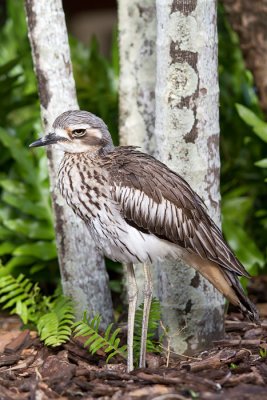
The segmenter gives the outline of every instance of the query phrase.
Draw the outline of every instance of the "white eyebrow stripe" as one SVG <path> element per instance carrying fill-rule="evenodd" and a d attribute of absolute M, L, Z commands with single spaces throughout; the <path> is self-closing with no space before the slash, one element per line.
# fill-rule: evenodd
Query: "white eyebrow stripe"
<path fill-rule="evenodd" d="M 69 137 L 67 133 L 64 129 L 60 128 L 57 128 L 54 130 L 57 136 L 64 137 L 68 139 L 69 139 Z"/>
<path fill-rule="evenodd" d="M 90 125 L 86 124 L 74 124 L 76 125 L 71 125 L 70 128 L 71 130 L 82 129 L 89 129 L 91 128 Z"/>

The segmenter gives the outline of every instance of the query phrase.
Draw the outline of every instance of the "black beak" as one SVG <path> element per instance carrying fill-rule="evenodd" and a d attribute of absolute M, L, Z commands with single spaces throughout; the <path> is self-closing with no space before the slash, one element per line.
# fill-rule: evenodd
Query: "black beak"
<path fill-rule="evenodd" d="M 61 140 L 61 141 L 66 139 L 59 136 L 55 136 L 57 135 L 54 133 L 49 133 L 49 134 L 41 138 L 34 142 L 29 145 L 30 149 L 32 147 L 37 147 L 44 146 L 56 143 Z"/>

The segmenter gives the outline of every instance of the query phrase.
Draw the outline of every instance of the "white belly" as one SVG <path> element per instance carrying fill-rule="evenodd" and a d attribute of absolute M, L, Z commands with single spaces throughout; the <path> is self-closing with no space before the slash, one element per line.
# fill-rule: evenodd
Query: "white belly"
<path fill-rule="evenodd" d="M 107 257 L 115 261 L 126 263 L 153 262 L 160 259 L 169 258 L 183 258 L 184 250 L 178 246 L 151 234 L 144 233 L 128 224 L 121 216 L 118 210 L 114 206 L 112 213 L 112 217 L 106 213 L 102 209 L 100 214 L 91 223 L 89 229 L 97 245 L 104 253 Z"/>

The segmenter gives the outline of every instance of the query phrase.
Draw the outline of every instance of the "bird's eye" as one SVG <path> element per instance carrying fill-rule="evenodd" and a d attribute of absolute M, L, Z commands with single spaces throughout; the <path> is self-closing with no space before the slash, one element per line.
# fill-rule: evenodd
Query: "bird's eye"
<path fill-rule="evenodd" d="M 79 137 L 83 136 L 84 134 L 85 136 L 86 130 L 87 129 L 74 129 L 72 132 L 74 136 Z"/>

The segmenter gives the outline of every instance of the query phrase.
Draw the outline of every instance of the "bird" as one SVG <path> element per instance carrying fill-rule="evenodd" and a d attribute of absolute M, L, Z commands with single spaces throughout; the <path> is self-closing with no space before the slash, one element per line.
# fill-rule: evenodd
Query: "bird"
<path fill-rule="evenodd" d="M 152 282 L 150 265 L 157 260 L 169 258 L 183 260 L 202 274 L 206 279 L 247 317 L 258 324 L 259 318 L 256 307 L 245 294 L 237 276 L 250 277 L 224 239 L 221 231 L 210 217 L 202 200 L 198 195 L 182 177 L 152 156 L 142 152 L 136 146 L 114 146 L 107 126 L 102 119 L 87 111 L 71 110 L 62 113 L 54 121 L 51 132 L 32 143 L 30 147 L 53 145 L 64 151 L 64 155 L 58 170 L 57 183 L 60 193 L 76 215 L 83 220 L 96 244 L 109 259 L 127 264 L 128 292 L 128 332 L 127 345 L 128 349 L 127 364 L 128 373 L 133 370 L 133 343 L 134 323 L 138 289 L 136 283 L 133 264 L 143 263 L 144 273 L 144 302 L 139 367 L 145 367 L 148 320 L 152 297 Z"/>

